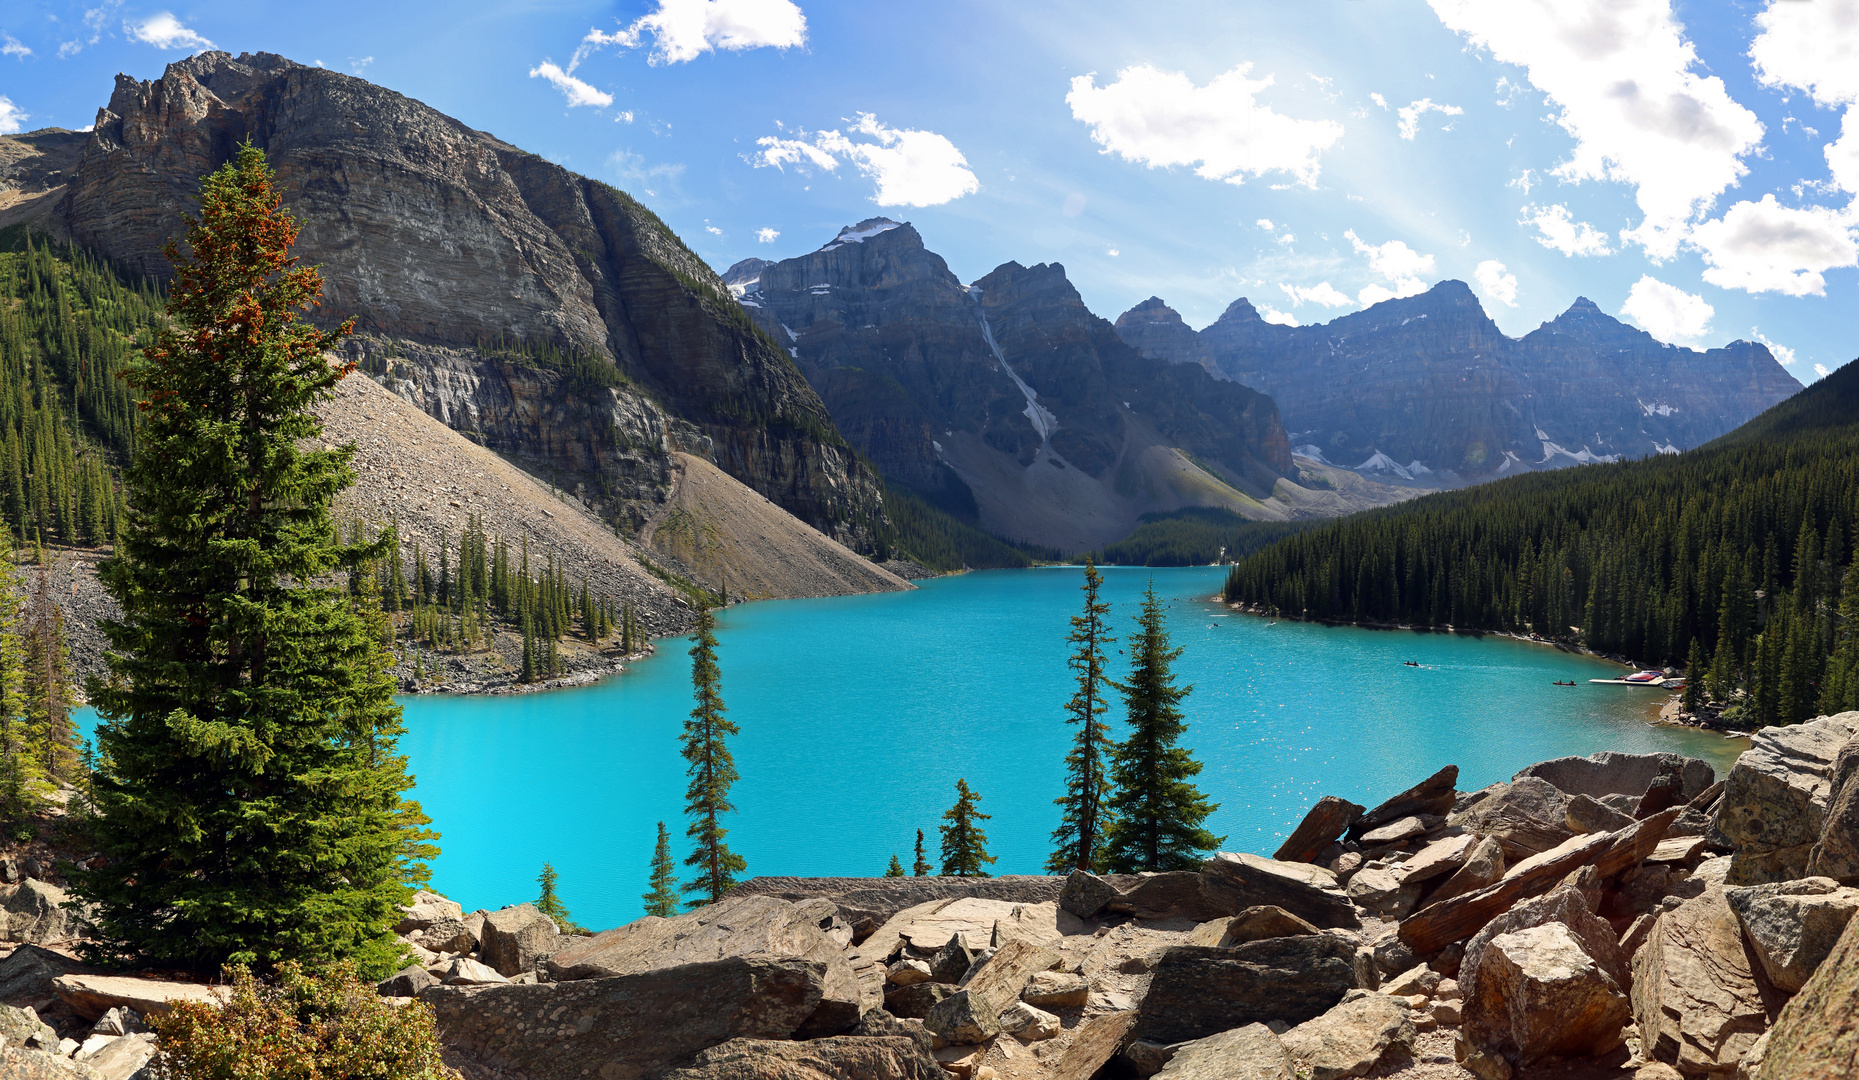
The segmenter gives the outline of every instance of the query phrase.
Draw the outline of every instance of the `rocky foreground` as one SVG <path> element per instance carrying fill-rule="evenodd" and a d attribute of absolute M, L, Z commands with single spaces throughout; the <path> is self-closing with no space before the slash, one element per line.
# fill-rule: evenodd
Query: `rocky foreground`
<path fill-rule="evenodd" d="M 529 904 L 470 913 L 437 894 L 419 893 L 398 928 L 417 962 L 382 983 L 379 992 L 433 1007 L 449 1064 L 471 1079 L 1081 1080 L 1097 1076 L 1167 1080 L 1511 1077 L 1796 1080 L 1859 1075 L 1859 712 L 1759 732 L 1726 779 L 1695 758 L 1607 753 L 1542 762 L 1482 791 L 1458 791 L 1452 766 L 1369 810 L 1333 795 L 1318 802 L 1273 858 L 1221 852 L 1196 871 L 1126 876 L 750 880 L 725 901 L 672 919 L 649 917 L 593 936 L 565 933 Z M 82 928 L 57 908 L 57 886 L 29 877 L 5 889 L 5 936 L 23 943 L 0 963 L 0 1075 L 123 1079 L 145 1074 L 156 1047 L 138 1017 L 177 998 L 211 997 L 209 987 L 89 971 L 57 950 Z"/>

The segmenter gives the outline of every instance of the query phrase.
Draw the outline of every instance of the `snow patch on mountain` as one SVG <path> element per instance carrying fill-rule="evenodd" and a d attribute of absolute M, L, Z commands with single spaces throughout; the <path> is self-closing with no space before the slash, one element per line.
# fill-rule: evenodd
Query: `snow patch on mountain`
<path fill-rule="evenodd" d="M 1395 475 L 1407 480 L 1412 480 L 1415 476 L 1410 470 L 1398 463 L 1377 449 L 1369 459 L 1354 468 L 1359 472 L 1371 472 Z"/>
<path fill-rule="evenodd" d="M 972 285 L 967 288 L 970 295 L 976 302 L 983 338 L 1002 368 L 1021 390 L 1027 403 L 1024 413 L 1042 439 L 1042 451 L 1049 445 L 1052 433 L 1057 430 L 1058 425 L 1055 414 L 1037 402 L 1037 393 L 1011 368 L 993 335 L 985 307 L 980 304 L 982 289 Z"/>
<path fill-rule="evenodd" d="M 1311 459 L 1322 464 L 1331 464 L 1324 456 L 1322 450 L 1317 445 L 1308 443 L 1293 447 L 1293 454 Z"/>
<path fill-rule="evenodd" d="M 899 227 L 902 223 L 883 218 L 875 218 L 861 222 L 856 225 L 843 228 L 832 241 L 822 247 L 820 251 L 831 251 L 850 243 L 861 243 L 865 240 Z"/>
<path fill-rule="evenodd" d="M 1636 398 L 1636 401 L 1644 416 L 1648 417 L 1657 416 L 1664 417 L 1672 415 L 1679 411 L 1678 407 L 1660 402 L 1649 403 Z"/>

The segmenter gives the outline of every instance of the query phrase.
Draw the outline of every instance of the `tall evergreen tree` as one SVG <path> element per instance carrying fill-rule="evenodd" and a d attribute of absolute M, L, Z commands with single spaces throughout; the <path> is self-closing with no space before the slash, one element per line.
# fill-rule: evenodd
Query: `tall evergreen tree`
<path fill-rule="evenodd" d="M 142 396 L 136 454 L 127 478 L 132 507 L 117 554 L 104 564 L 102 578 L 124 615 L 104 622 L 110 677 L 90 680 L 89 694 L 103 720 L 97 732 L 103 768 L 92 779 L 98 813 L 90 831 L 102 858 L 74 874 L 74 895 L 92 908 L 92 956 L 211 971 L 230 961 L 270 967 L 293 958 L 316 964 L 353 956 L 367 971 L 390 971 L 404 949 L 390 929 L 435 850 L 396 744 L 402 726 L 378 638 L 329 576 L 380 551 L 338 544 L 329 510 L 336 494 L 352 482 L 351 447 L 318 449 L 322 427 L 313 410 L 351 369 L 327 356 L 352 323 L 325 334 L 302 317 L 320 298 L 321 276 L 289 255 L 298 226 L 283 210 L 262 152 L 249 144 L 202 183 L 199 220 L 187 220 L 186 255 L 171 241 L 170 323 L 157 331 L 131 381 Z"/>
<path fill-rule="evenodd" d="M 1687 713 L 1695 713 L 1702 705 L 1706 667 L 1701 643 L 1697 638 L 1693 638 L 1687 664 L 1684 689 L 1681 706 Z"/>
<path fill-rule="evenodd" d="M 1071 749 L 1066 756 L 1066 793 L 1054 802 L 1061 808 L 1061 823 L 1052 835 L 1054 850 L 1047 862 L 1048 873 L 1066 873 L 1073 869 L 1097 870 L 1105 825 L 1105 807 L 1110 788 L 1105 766 L 1111 742 L 1105 722 L 1105 647 L 1116 639 L 1109 634 L 1107 617 L 1111 605 L 1098 599 L 1102 579 L 1091 556 L 1087 556 L 1083 586 L 1084 600 L 1082 613 L 1073 617 L 1067 641 L 1076 647 L 1068 661 L 1076 680 L 1076 690 L 1066 706 L 1067 722 L 1076 727 Z"/>
<path fill-rule="evenodd" d="M 1172 667 L 1183 651 L 1170 645 L 1163 608 L 1150 581 L 1131 641 L 1131 676 L 1127 682 L 1113 683 L 1125 699 L 1130 734 L 1111 751 L 1110 770 L 1115 792 L 1109 802 L 1112 815 L 1102 854 L 1102 865 L 1116 873 L 1156 872 L 1194 869 L 1223 840 L 1201 826 L 1216 807 L 1190 782 L 1203 768 L 1179 742 L 1187 727 L 1179 705 L 1193 687 L 1176 687 Z"/>
<path fill-rule="evenodd" d="M 27 714 L 25 688 L 25 658 L 22 646 L 21 607 L 18 594 L 20 584 L 9 530 L 0 528 L 0 823 L 16 822 L 38 808 L 45 792 Z"/>
<path fill-rule="evenodd" d="M 893 853 L 890 857 L 889 862 L 883 876 L 889 878 L 900 878 L 906 876 L 905 871 L 897 855 Z"/>
<path fill-rule="evenodd" d="M 539 897 L 535 904 L 536 909 L 553 920 L 562 932 L 571 932 L 577 928 L 558 893 L 558 875 L 550 863 L 545 861 L 537 879 L 539 890 Z"/>
<path fill-rule="evenodd" d="M 747 864 L 727 847 L 721 817 L 735 809 L 728 799 L 729 788 L 739 778 L 725 740 L 739 731 L 724 715 L 726 709 L 720 693 L 720 674 L 716 659 L 715 619 L 709 607 L 699 605 L 692 649 L 694 696 L 697 704 L 683 728 L 682 755 L 689 764 L 686 812 L 691 821 L 686 833 L 696 846 L 684 863 L 698 871 L 681 889 L 694 897 L 686 903 L 692 907 L 720 901 Z"/>
<path fill-rule="evenodd" d="M 978 823 L 992 818 L 978 809 L 980 796 L 969 788 L 964 779 L 957 779 L 957 801 L 942 817 L 948 824 L 941 827 L 942 876 L 969 877 L 991 877 L 984 867 L 996 863 L 998 859 L 988 853 L 986 847 L 987 838 Z"/>
<path fill-rule="evenodd" d="M 926 859 L 924 831 L 919 828 L 916 833 L 912 874 L 917 877 L 924 877 L 929 876 L 933 867 Z"/>
<path fill-rule="evenodd" d="M 650 891 L 643 896 L 646 914 L 668 918 L 677 915 L 680 900 L 666 825 L 662 821 L 657 824 L 657 837 L 649 880 Z"/>

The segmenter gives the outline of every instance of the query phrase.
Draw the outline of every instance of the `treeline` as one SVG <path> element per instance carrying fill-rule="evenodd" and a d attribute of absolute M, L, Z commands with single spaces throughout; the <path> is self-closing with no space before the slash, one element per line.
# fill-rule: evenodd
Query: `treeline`
<path fill-rule="evenodd" d="M 68 544 L 100 545 L 115 537 L 124 508 L 115 468 L 134 448 L 136 415 L 132 393 L 120 377 L 138 348 L 137 338 L 160 318 L 162 298 L 151 283 L 130 280 L 88 252 L 69 245 L 56 245 L 17 226 L 0 231 L 0 516 L 24 542 L 36 537 Z"/>
<path fill-rule="evenodd" d="M 1350 519 L 1285 540 L 1235 565 L 1226 579 L 1226 599 L 1293 616 L 1354 622 L 1471 628 L 1529 633 L 1655 664 L 1685 665 L 1726 710 L 1724 719 L 1744 727 L 1797 721 L 1859 706 L 1859 576 L 1853 558 L 1859 514 L 1859 363 L 1842 369 L 1752 423 L 1750 431 L 1678 456 L 1526 476 L 1423 499 Z"/>
<path fill-rule="evenodd" d="M 1142 515 L 1139 526 L 1123 539 L 1105 546 L 1096 556 L 1097 563 L 1159 567 L 1201 566 L 1236 561 L 1277 541 L 1309 528 L 1310 522 L 1273 522 L 1249 520 L 1226 508 L 1194 507 L 1170 512 Z"/>
<path fill-rule="evenodd" d="M 514 551 L 504 538 L 490 536 L 474 513 L 454 543 L 448 533 L 441 535 L 436 552 L 424 551 L 417 542 L 402 545 L 397 529 L 391 531 L 378 556 L 356 561 L 348 576 L 351 595 L 376 599 L 382 612 L 404 614 L 402 631 L 409 642 L 432 650 L 489 648 L 498 627 L 520 632 L 524 643 L 520 682 L 563 674 L 558 645 L 564 637 L 576 635 L 593 644 L 617 636 L 622 652 L 632 653 L 646 642 L 632 604 L 593 592 L 585 578 L 574 584 L 551 554 L 533 566 L 526 538 Z M 358 548 L 372 542 L 373 530 L 356 519 L 349 524 L 349 544 Z M 415 679 L 423 676 L 416 654 Z"/>
<path fill-rule="evenodd" d="M 13 826 L 47 805 L 58 785 L 78 783 L 87 775 L 89 762 L 80 759 L 79 740 L 71 714 L 77 703 L 70 675 L 62 612 L 50 598 L 50 566 L 41 548 L 32 577 L 30 603 L 22 599 L 29 589 L 16 563 L 15 550 L 0 530 L 0 825 Z"/>
<path fill-rule="evenodd" d="M 1033 565 L 1035 554 L 1056 558 L 1056 552 L 1046 553 L 1011 544 L 935 506 L 903 487 L 887 483 L 885 487 L 884 506 L 892 525 L 891 533 L 881 541 L 880 557 L 894 553 L 914 560 L 930 569 L 944 573 L 963 569 L 1024 568 Z"/>

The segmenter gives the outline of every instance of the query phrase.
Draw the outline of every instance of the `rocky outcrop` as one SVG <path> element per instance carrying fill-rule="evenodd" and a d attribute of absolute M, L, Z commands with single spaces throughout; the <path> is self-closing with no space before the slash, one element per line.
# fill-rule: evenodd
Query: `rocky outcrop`
<path fill-rule="evenodd" d="M 1827 821 L 1833 765 L 1840 752 L 1859 729 L 1859 712 L 1848 712 L 1791 726 L 1763 728 L 1752 736 L 1750 749 L 1741 755 L 1726 780 L 1724 793 L 1713 820 L 1711 838 L 1717 846 L 1735 849 L 1729 882 L 1738 886 L 1806 877 L 1809 859 Z"/>
<path fill-rule="evenodd" d="M 1849 923 L 1832 953 L 1783 1010 L 1765 1039 L 1761 1061 L 1750 1080 L 1842 1080 L 1859 1074 L 1859 919 Z"/>
<path fill-rule="evenodd" d="M 479 936 L 481 940 L 481 959 L 484 964 L 507 977 L 535 970 L 539 963 L 557 951 L 561 939 L 557 924 L 530 904 L 524 903 L 486 914 Z"/>
<path fill-rule="evenodd" d="M 1558 846 L 1575 834 L 1569 823 L 1569 797 L 1550 783 L 1533 777 L 1523 777 L 1512 782 L 1501 792 L 1479 802 L 1465 812 L 1453 815 L 1448 821 L 1453 825 L 1496 840 L 1501 846 L 1507 861 L 1516 862 Z"/>
<path fill-rule="evenodd" d="M 1295 1025 L 1325 1013 L 1358 985 L 1353 942 L 1336 935 L 1313 935 L 1251 942 L 1230 948 L 1183 947 L 1171 950 L 1162 957 L 1141 1005 L 1137 1035 L 1147 1041 L 1166 1044 L 1205 1037 L 1248 1024 L 1281 1021 Z"/>
<path fill-rule="evenodd" d="M 1145 358 L 1088 310 L 1058 264 L 1005 264 L 969 287 L 962 284 L 908 223 L 873 218 L 849 227 L 815 252 L 769 265 L 732 267 L 727 274 L 747 311 L 792 352 L 849 439 L 891 478 L 999 534 L 1029 539 L 1072 552 L 1126 535 L 1142 513 L 1203 505 L 1228 507 L 1245 516 L 1286 516 L 1286 509 L 1261 510 L 1293 463 L 1271 399 L 1198 370 Z"/>
<path fill-rule="evenodd" d="M 75 1014 L 88 1020 L 96 1020 L 112 1009 L 127 1008 L 141 1014 L 165 1012 L 178 1002 L 216 1003 L 224 1000 L 225 991 L 198 983 L 185 983 L 160 979 L 110 975 L 68 974 L 58 976 L 51 981 L 51 989 Z"/>
<path fill-rule="evenodd" d="M 1726 898 L 1742 927 L 1746 938 L 1771 984 L 1788 993 L 1799 991 L 1831 952 L 1859 907 L 1859 888 L 1842 888 L 1831 878 L 1808 878 L 1785 882 L 1726 889 Z"/>
<path fill-rule="evenodd" d="M 1051 968 L 1059 959 L 1059 955 L 1021 938 L 1003 944 L 984 962 L 978 964 L 966 974 L 954 993 L 931 1008 L 924 1019 L 924 1028 L 948 1042 L 970 1044 L 983 1042 L 1002 1030 L 1002 1014 L 1017 1003 L 1023 989 L 1034 974 Z"/>
<path fill-rule="evenodd" d="M 1836 757 L 1829 779 L 1828 803 L 1820 839 L 1810 854 L 1808 870 L 1811 875 L 1830 877 L 1848 885 L 1859 885 L 1859 732 L 1844 744 Z"/>
<path fill-rule="evenodd" d="M 1357 989 L 1347 992 L 1341 1002 L 1321 1015 L 1291 1028 L 1281 1036 L 1281 1043 L 1291 1059 L 1297 1075 L 1312 1080 L 1335 1080 L 1368 1075 L 1391 1051 L 1412 1049 L 1417 1034 L 1408 1003 L 1388 994 Z"/>
<path fill-rule="evenodd" d="M 1665 769 L 1675 767 L 1682 778 L 1682 800 L 1688 802 L 1703 793 L 1716 779 L 1714 769 L 1704 760 L 1669 753 L 1635 754 L 1605 751 L 1583 757 L 1563 757 L 1531 765 L 1518 773 L 1514 779 L 1532 777 L 1546 781 L 1570 796 L 1588 796 L 1598 801 L 1613 794 L 1640 798 Z"/>
<path fill-rule="evenodd" d="M 1455 787 L 1459 771 L 1457 765 L 1448 765 L 1417 785 L 1390 798 L 1373 809 L 1360 814 L 1349 826 L 1348 833 L 1351 839 L 1359 840 L 1364 834 L 1405 818 L 1422 815 L 1443 817 L 1452 810 L 1456 800 Z"/>
<path fill-rule="evenodd" d="M 1332 871 L 1308 864 L 1276 861 L 1242 853 L 1220 852 L 1206 862 L 1202 871 L 1207 892 L 1230 904 L 1230 914 L 1256 906 L 1275 906 L 1320 928 L 1342 928 L 1360 926 L 1360 917 Z"/>
<path fill-rule="evenodd" d="M 765 1039 L 739 1038 L 702 1051 L 687 1064 L 663 1074 L 663 1080 L 945 1080 L 950 1075 L 910 1037 L 901 1036 L 835 1037 L 799 1042 L 778 1042 Z"/>
<path fill-rule="evenodd" d="M 1291 1058 L 1278 1036 L 1263 1023 L 1254 1023 L 1183 1044 L 1174 1048 L 1166 1066 L 1154 1075 L 1160 1080 L 1293 1080 L 1296 1076 Z"/>
<path fill-rule="evenodd" d="M 1466 1037 L 1488 1053 L 1501 1053 L 1526 1067 L 1547 1057 L 1588 1057 L 1602 1055 L 1620 1046 L 1631 1012 L 1624 988 L 1590 955 L 1568 926 L 1560 922 L 1547 923 L 1492 937 L 1478 955 L 1476 995 L 1468 987 L 1465 1003 Z"/>
<path fill-rule="evenodd" d="M 1687 1076 L 1728 1075 L 1743 1056 L 1768 1027 L 1782 1003 L 1747 955 L 1739 923 L 1720 885 L 1660 916 L 1633 960 L 1632 1006 L 1647 1057 L 1672 1065 Z"/>
<path fill-rule="evenodd" d="M 1363 814 L 1365 808 L 1334 796 L 1324 796 L 1316 803 L 1273 856 L 1276 860 L 1294 862 L 1314 862 L 1326 848 L 1344 834 Z"/>
<path fill-rule="evenodd" d="M 28 878 L 7 891 L 0 904 L 0 940 L 43 944 L 75 936 L 80 921 L 64 905 L 67 898 L 65 890 L 47 882 L 32 878 Z"/>
<path fill-rule="evenodd" d="M 661 456 L 674 448 L 696 452 L 836 539 L 869 551 L 883 513 L 877 480 L 842 442 L 819 398 L 780 348 L 752 327 L 717 276 L 644 207 L 617 189 L 580 176 L 367 81 L 269 55 L 206 52 L 171 65 L 160 79 L 145 82 L 121 75 L 73 171 L 59 212 L 70 235 L 124 264 L 160 278 L 169 272 L 160 249 L 194 203 L 198 182 L 248 138 L 267 152 L 288 206 L 304 225 L 296 253 L 325 273 L 324 315 L 359 319 L 355 352 L 371 373 L 485 444 L 586 483 L 590 494 L 647 483 Z M 642 511 L 616 503 L 607 512 L 622 521 Z"/>
<path fill-rule="evenodd" d="M 1195 335 L 1154 298 L 1118 319 L 1118 333 L 1147 355 L 1201 367 L 1209 362 L 1227 377 L 1268 394 L 1278 403 L 1299 452 L 1371 474 L 1436 482 L 1445 474 L 1467 480 L 1609 458 L 1647 456 L 1667 447 L 1689 449 L 1727 432 L 1801 388 L 1762 344 L 1741 341 L 1702 353 L 1665 344 L 1606 315 L 1585 297 L 1521 340 L 1504 336 L 1463 282 L 1444 280 L 1422 295 L 1390 300 L 1320 325 L 1294 327 L 1265 322 L 1254 305 L 1240 298 L 1215 322 Z"/>

